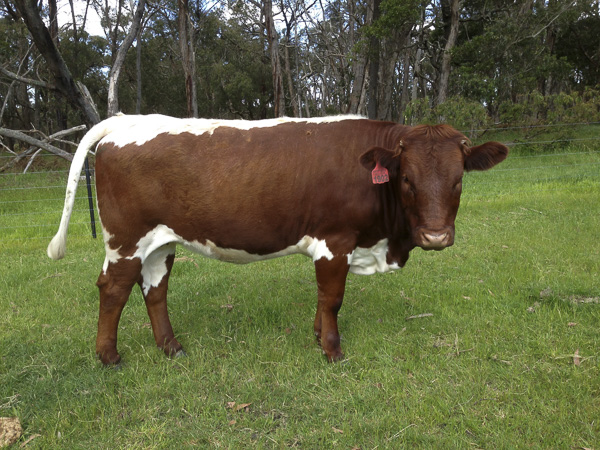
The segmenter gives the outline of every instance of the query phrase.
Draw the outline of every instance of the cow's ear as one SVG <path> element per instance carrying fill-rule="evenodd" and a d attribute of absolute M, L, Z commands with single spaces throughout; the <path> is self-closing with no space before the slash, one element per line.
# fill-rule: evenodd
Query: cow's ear
<path fill-rule="evenodd" d="M 397 173 L 399 165 L 399 158 L 397 158 L 400 152 L 394 152 L 381 147 L 373 147 L 361 155 L 360 162 L 367 170 L 372 171 L 378 165 L 387 168 L 391 176 L 395 175 Z"/>
<path fill-rule="evenodd" d="M 506 146 L 498 142 L 486 142 L 486 143 L 473 147 L 469 147 L 465 146 L 463 149 L 465 156 L 465 171 L 478 170 L 487 170 L 501 162 L 507 157 L 509 150 Z"/>

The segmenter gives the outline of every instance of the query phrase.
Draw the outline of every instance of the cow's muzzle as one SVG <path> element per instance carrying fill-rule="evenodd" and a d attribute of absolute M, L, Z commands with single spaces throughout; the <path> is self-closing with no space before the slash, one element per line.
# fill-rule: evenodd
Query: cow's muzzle
<path fill-rule="evenodd" d="M 454 244 L 454 230 L 449 227 L 440 230 L 420 229 L 416 234 L 415 244 L 425 250 L 441 250 Z"/>

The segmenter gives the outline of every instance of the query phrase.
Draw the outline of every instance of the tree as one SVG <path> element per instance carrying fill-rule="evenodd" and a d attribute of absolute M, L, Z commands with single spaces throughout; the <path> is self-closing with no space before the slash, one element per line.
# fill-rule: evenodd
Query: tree
<path fill-rule="evenodd" d="M 109 75 L 108 101 L 107 114 L 109 117 L 114 115 L 119 112 L 118 91 L 118 83 L 123 64 L 124 64 L 126 55 L 133 42 L 138 35 L 141 25 L 142 18 L 144 11 L 146 0 L 138 0 L 138 4 L 135 12 L 133 16 L 131 25 L 127 35 L 117 50 Z"/>
<path fill-rule="evenodd" d="M 590 89 L 600 83 L 600 35 L 595 32 L 600 24 L 598 1 L 514 0 L 261 0 L 218 2 L 211 0 L 189 0 L 117 1 L 117 8 L 108 9 L 105 2 L 86 0 L 85 4 L 100 10 L 107 36 L 88 36 L 85 27 L 87 12 L 80 18 L 71 10 L 72 22 L 61 27 L 55 19 L 55 0 L 40 3 L 33 0 L 0 1 L 0 8 L 0 75 L 0 117 L 5 128 L 21 129 L 33 126 L 49 135 L 82 122 L 91 123 L 100 119 L 82 93 L 86 84 L 102 113 L 113 114 L 119 106 L 124 112 L 161 113 L 172 115 L 256 119 L 283 115 L 308 116 L 358 112 L 380 120 L 430 120 L 435 109 L 438 119 L 456 108 L 478 105 L 486 111 L 493 120 L 513 120 L 507 111 L 523 111 L 534 120 L 548 120 L 558 99 L 589 99 Z M 136 53 L 127 50 L 137 38 Z M 10 149 L 13 140 L 4 140 Z"/>
<path fill-rule="evenodd" d="M 179 41 L 184 74 L 185 88 L 187 103 L 187 113 L 188 117 L 198 117 L 198 109 L 196 87 L 196 81 L 194 41 L 193 27 L 191 25 L 188 0 L 178 0 L 178 4 L 179 10 L 178 19 Z"/>
<path fill-rule="evenodd" d="M 448 94 L 448 85 L 450 77 L 451 64 L 451 53 L 456 43 L 458 37 L 458 33 L 460 9 L 460 0 L 441 0 L 441 9 L 443 18 L 446 42 L 444 46 L 438 86 L 437 104 L 441 104 L 445 102 Z"/>
<path fill-rule="evenodd" d="M 279 117 L 285 115 L 285 99 L 283 87 L 283 81 L 280 58 L 279 51 L 279 37 L 275 27 L 272 0 L 263 0 L 263 12 L 265 23 L 265 28 L 272 68 L 273 87 L 274 99 L 274 116 Z"/>
<path fill-rule="evenodd" d="M 367 105 L 368 117 L 371 119 L 376 119 L 378 114 L 378 98 L 379 82 L 380 60 L 380 48 L 381 50 L 380 39 L 374 34 L 370 36 L 369 45 L 369 61 L 368 72 L 369 80 L 367 98 Z M 369 6 L 372 10 L 373 22 L 378 22 L 380 15 L 380 10 L 381 0 L 372 0 Z"/>
<path fill-rule="evenodd" d="M 88 125 L 92 125 L 99 122 L 100 118 L 83 85 L 76 84 L 41 17 L 37 4 L 34 0 L 16 0 L 15 5 L 27 27 L 37 48 L 44 58 L 53 77 L 53 82 L 46 87 L 55 89 L 63 95 L 71 104 L 82 112 Z"/>

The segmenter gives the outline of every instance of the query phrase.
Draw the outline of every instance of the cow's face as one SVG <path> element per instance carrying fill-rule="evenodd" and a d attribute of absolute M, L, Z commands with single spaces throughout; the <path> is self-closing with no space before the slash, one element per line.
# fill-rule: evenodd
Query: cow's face
<path fill-rule="evenodd" d="M 370 150 L 361 157 L 362 165 L 371 170 L 378 165 L 387 169 L 389 173 L 390 183 L 404 214 L 405 222 L 409 227 L 413 244 L 427 250 L 441 250 L 454 244 L 454 224 L 460 201 L 463 172 L 471 170 L 487 170 L 505 159 L 508 153 L 508 147 L 496 142 L 490 142 L 470 148 L 466 137 L 448 126 L 422 126 L 413 128 L 398 144 L 396 149 L 392 150 L 377 147 Z"/>

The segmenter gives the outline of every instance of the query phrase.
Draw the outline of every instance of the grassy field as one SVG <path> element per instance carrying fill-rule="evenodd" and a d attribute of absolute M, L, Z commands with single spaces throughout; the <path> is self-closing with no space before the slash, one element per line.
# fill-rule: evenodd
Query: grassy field
<path fill-rule="evenodd" d="M 442 252 L 413 251 L 406 268 L 393 274 L 364 277 L 350 275 L 339 322 L 347 361 L 329 365 L 313 340 L 312 325 L 316 303 L 316 288 L 311 260 L 298 256 L 238 267 L 209 260 L 180 250 L 171 280 L 170 301 L 171 321 L 189 357 L 170 361 L 155 346 L 141 295 L 136 290 L 126 307 L 120 325 L 119 348 L 124 361 L 121 370 L 103 369 L 94 354 L 97 313 L 96 279 L 104 258 L 101 240 L 87 237 L 89 224 L 72 227 L 66 259 L 54 263 L 45 256 L 46 238 L 56 230 L 43 224 L 58 224 L 61 200 L 36 201 L 63 196 L 64 174 L 1 177 L 0 184 L 1 228 L 0 249 L 0 416 L 20 418 L 24 441 L 29 448 L 174 448 L 178 447 L 339 448 L 600 448 L 600 223 L 598 203 L 600 192 L 600 153 L 574 142 L 541 154 L 536 145 L 514 147 L 510 159 L 491 172 L 470 174 L 466 177 L 455 246 Z M 14 190 L 36 184 L 61 188 Z M 85 223 L 87 213 L 80 211 L 73 220 Z"/>

